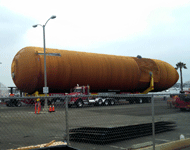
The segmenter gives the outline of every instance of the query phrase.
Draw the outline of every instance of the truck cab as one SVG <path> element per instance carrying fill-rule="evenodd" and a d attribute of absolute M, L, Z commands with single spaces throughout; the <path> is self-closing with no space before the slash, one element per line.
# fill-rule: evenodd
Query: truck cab
<path fill-rule="evenodd" d="M 76 85 L 73 89 L 72 88 L 70 94 L 68 95 L 77 95 L 81 94 L 88 95 L 89 93 L 89 88 L 91 88 L 87 85 L 88 86 L 79 86 L 77 83 L 77 87 Z"/>
<path fill-rule="evenodd" d="M 72 105 L 76 105 L 78 107 L 83 107 L 84 104 L 88 104 L 88 98 L 86 97 L 81 97 L 83 95 L 88 95 L 89 93 L 89 89 L 91 88 L 87 85 L 88 86 L 79 86 L 77 83 L 77 87 L 76 85 L 73 89 L 71 89 L 69 94 L 66 95 L 77 96 L 75 97 L 71 97 L 68 103 L 68 106 L 71 107 Z M 78 95 L 79 97 L 77 97 Z"/>

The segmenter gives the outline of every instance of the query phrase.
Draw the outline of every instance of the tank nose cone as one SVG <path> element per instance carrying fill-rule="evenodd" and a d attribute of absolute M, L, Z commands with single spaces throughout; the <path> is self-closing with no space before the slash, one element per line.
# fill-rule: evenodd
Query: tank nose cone
<path fill-rule="evenodd" d="M 155 89 L 157 89 L 157 91 L 161 91 L 167 89 L 171 87 L 178 81 L 179 77 L 179 75 L 176 69 L 171 65 L 163 61 L 159 60 L 154 60 L 157 64 L 159 68 L 160 72 L 160 78 L 159 82 L 155 83 Z"/>
<path fill-rule="evenodd" d="M 168 69 L 169 73 L 168 77 L 169 75 L 168 79 L 168 83 L 170 83 L 170 85 L 167 85 L 170 87 L 174 85 L 178 80 L 179 79 L 179 75 L 176 69 L 172 66 L 168 64 L 167 63 L 167 67 L 170 69 Z"/>

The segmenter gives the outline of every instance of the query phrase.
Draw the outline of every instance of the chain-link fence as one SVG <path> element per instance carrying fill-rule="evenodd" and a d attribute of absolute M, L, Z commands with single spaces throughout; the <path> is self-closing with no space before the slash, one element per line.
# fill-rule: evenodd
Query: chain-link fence
<path fill-rule="evenodd" d="M 0 145 L 1 149 L 15 149 L 19 147 L 48 143 L 54 140 L 57 141 L 65 141 L 68 145 L 77 149 L 85 150 L 94 149 L 111 149 L 109 150 L 137 148 L 148 146 L 153 146 L 177 140 L 182 133 L 185 138 L 190 137 L 190 127 L 189 111 L 180 111 L 185 109 L 185 106 L 180 110 L 180 106 L 186 105 L 186 108 L 190 108 L 190 103 L 187 95 L 184 97 L 173 95 L 156 95 L 149 94 L 145 95 L 141 94 L 128 95 L 124 94 L 119 94 L 119 96 L 111 95 L 77 96 L 47 97 L 47 101 L 42 97 L 21 97 L 1 98 L 0 109 L 1 113 L 0 114 L 1 125 L 0 132 Z M 179 101 L 180 97 L 184 102 Z M 49 107 L 45 107 L 47 103 Z"/>

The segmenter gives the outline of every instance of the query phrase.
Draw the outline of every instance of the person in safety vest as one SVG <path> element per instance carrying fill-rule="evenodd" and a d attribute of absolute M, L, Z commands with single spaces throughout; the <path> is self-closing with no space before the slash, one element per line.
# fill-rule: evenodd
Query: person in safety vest
<path fill-rule="evenodd" d="M 37 100 L 37 105 L 38 115 L 41 110 L 41 107 L 40 98 L 37 98 L 36 102 Z"/>

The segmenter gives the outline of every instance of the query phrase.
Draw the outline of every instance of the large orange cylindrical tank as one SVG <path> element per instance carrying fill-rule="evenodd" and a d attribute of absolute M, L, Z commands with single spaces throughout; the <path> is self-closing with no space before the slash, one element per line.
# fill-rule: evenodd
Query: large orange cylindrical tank
<path fill-rule="evenodd" d="M 73 51 L 52 49 L 46 49 L 46 54 L 53 53 L 59 53 L 61 56 L 52 56 L 48 55 L 46 56 L 47 74 L 47 84 L 50 92 L 67 92 L 77 84 L 81 85 L 85 85 L 89 84 L 91 89 L 89 90 L 96 92 L 101 91 L 114 90 L 118 90 L 132 92 L 141 92 L 145 90 L 149 87 L 150 81 L 150 77 L 149 72 L 151 71 L 154 76 L 154 91 L 161 91 L 169 88 L 174 85 L 177 81 L 179 77 L 177 72 L 174 67 L 164 61 L 152 59 L 141 58 L 121 56 L 110 55 L 90 53 Z M 32 93 L 36 91 L 42 91 L 44 84 L 44 56 L 38 54 L 43 52 L 43 48 L 35 47 L 25 47 L 18 52 L 15 56 L 12 63 L 11 70 L 13 80 L 15 84 L 18 88 L 24 92 Z"/>

